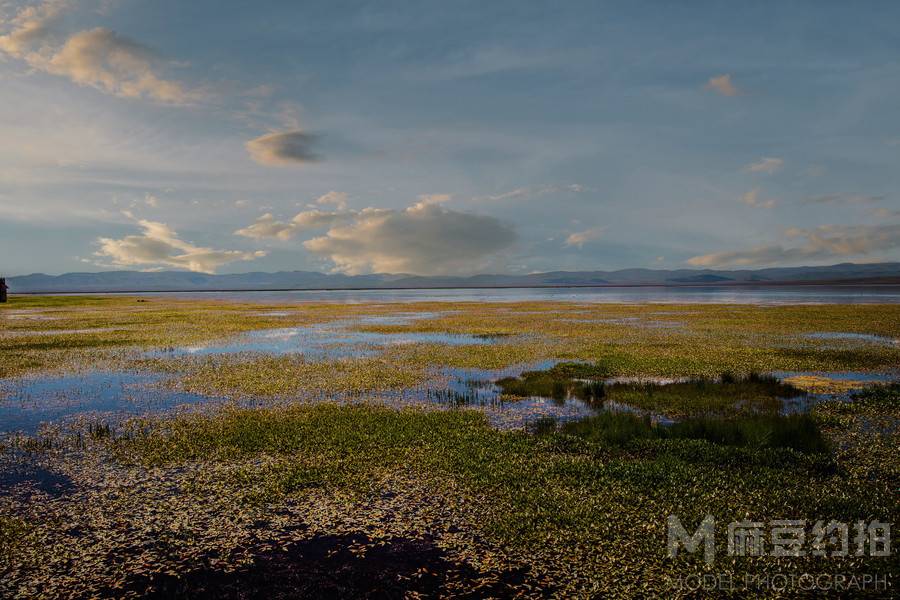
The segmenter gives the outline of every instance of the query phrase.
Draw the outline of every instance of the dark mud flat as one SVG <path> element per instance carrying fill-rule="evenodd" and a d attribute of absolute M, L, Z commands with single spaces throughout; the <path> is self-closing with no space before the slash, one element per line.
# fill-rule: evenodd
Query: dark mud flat
<path fill-rule="evenodd" d="M 19 493 L 31 494 L 35 492 L 45 494 L 51 497 L 60 497 L 73 491 L 76 487 L 70 478 L 64 475 L 34 464 L 24 462 L 20 464 L 8 465 L 0 465 L 0 497 L 7 496 Z"/>
<path fill-rule="evenodd" d="M 386 599 L 417 597 L 455 597 L 462 598 L 511 597 L 525 591 L 533 595 L 546 590 L 532 581 L 524 570 L 481 573 L 464 563 L 453 562 L 430 538 L 407 539 L 397 538 L 375 543 L 364 534 L 322 535 L 292 544 L 282 550 L 262 552 L 256 555 L 250 564 L 230 572 L 210 569 L 199 569 L 172 575 L 160 573 L 149 576 L 134 576 L 124 585 L 124 591 L 148 598 L 198 598 L 221 599 L 265 598 L 357 598 Z M 123 590 L 105 590 L 112 597 Z"/>

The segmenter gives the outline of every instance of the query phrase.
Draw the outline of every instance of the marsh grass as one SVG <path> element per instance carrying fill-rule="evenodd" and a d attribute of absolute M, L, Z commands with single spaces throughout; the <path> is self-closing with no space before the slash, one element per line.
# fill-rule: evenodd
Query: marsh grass
<path fill-rule="evenodd" d="M 491 560 L 504 561 L 498 547 L 551 573 L 561 597 L 645 597 L 665 588 L 669 577 L 703 571 L 699 555 L 664 558 L 666 516 L 676 513 L 689 528 L 710 513 L 721 523 L 747 519 L 895 520 L 898 510 L 897 385 L 863 393 L 855 402 L 817 405 L 810 417 L 831 446 L 822 452 L 807 419 L 766 417 L 783 390 L 765 382 L 730 382 L 662 388 L 604 390 L 624 403 L 690 415 L 719 410 L 729 419 L 692 421 L 669 435 L 640 417 L 618 415 L 561 429 L 544 421 L 540 435 L 493 430 L 483 414 L 473 411 L 396 410 L 362 405 L 308 405 L 133 420 L 125 430 L 98 429 L 79 449 L 84 477 L 109 458 L 116 468 L 94 490 L 86 489 L 66 501 L 23 506 L 0 501 L 0 547 L 13 555 L 13 569 L 0 580 L 0 590 L 35 591 L 46 581 L 95 584 L 98 572 L 125 557 L 122 569 L 141 569 L 147 556 L 178 574 L 188 546 L 203 533 L 189 522 L 209 508 L 227 524 L 250 503 L 269 516 L 306 498 L 314 505 L 291 522 L 316 523 L 325 498 L 354 495 L 358 504 L 335 502 L 328 509 L 350 514 L 360 506 L 376 507 L 366 526 L 377 531 L 399 513 L 381 509 L 388 481 L 399 473 L 472 512 L 473 535 L 495 550 Z M 422 304 L 395 306 L 304 305 L 285 319 L 258 315 L 280 307 L 155 299 L 140 303 L 134 298 L 17 298 L 0 312 L 4 338 L 14 342 L 0 350 L 0 376 L 119 360 L 131 364 L 148 362 L 121 353 L 213 340 L 258 328 L 311 324 L 363 314 L 455 310 L 459 311 L 390 330 L 512 335 L 490 345 L 466 347 L 420 344 L 389 348 L 373 362 L 307 364 L 289 357 L 236 356 L 223 361 L 159 361 L 158 366 L 184 378 L 180 385 L 239 394 L 289 395 L 315 389 L 326 395 L 407 383 L 432 366 L 496 368 L 548 359 L 588 362 L 600 370 L 584 373 L 581 367 L 560 367 L 557 378 L 593 380 L 614 375 L 715 377 L 724 372 L 827 370 L 890 368 L 900 363 L 900 350 L 891 347 L 837 348 L 801 336 L 814 331 L 852 331 L 898 337 L 898 306 L 666 306 L 683 328 L 630 327 L 628 319 L 652 319 L 657 306 L 550 304 Z M 715 565 L 725 574 L 772 572 L 772 559 L 745 557 Z M 17 336 L 16 331 L 118 327 L 126 331 L 88 334 L 65 346 L 68 336 Z M 132 533 L 115 517 L 132 497 L 147 521 L 127 523 L 145 532 L 138 550 Z M 783 572 L 820 572 L 823 562 L 804 557 L 777 562 Z M 46 310 L 53 322 L 5 318 L 9 308 Z M 15 556 L 25 541 L 38 560 L 34 571 L 20 571 Z M 896 556 L 865 561 L 867 571 L 896 572 Z M 829 559 L 829 572 L 858 571 L 859 561 Z M 90 535 L 79 538 L 59 527 L 74 515 Z M 736 397 L 764 414 L 748 417 L 733 409 Z M 107 490 L 122 472 L 134 475 L 122 487 Z M 416 495 L 409 504 L 434 505 L 435 496 Z M 415 531 L 432 532 L 432 521 L 410 522 Z M 12 515 L 14 509 L 36 517 L 27 521 Z M 41 542 L 55 540 L 54 555 Z M 716 544 L 725 547 L 723 527 Z"/>
<path fill-rule="evenodd" d="M 239 462 L 245 466 L 219 481 L 229 489 L 237 489 L 242 502 L 277 505 L 285 496 L 302 496 L 314 490 L 342 491 L 363 499 L 379 492 L 378 482 L 399 468 L 477 511 L 485 539 L 532 560 L 555 565 L 562 586 L 593 590 L 660 589 L 663 575 L 693 571 L 700 564 L 697 556 L 664 562 L 661 552 L 667 514 L 678 514 L 686 522 L 709 513 L 726 522 L 750 515 L 762 520 L 786 514 L 845 520 L 892 514 L 897 505 L 885 477 L 885 465 L 854 471 L 844 464 L 837 465 L 808 417 L 755 418 L 692 422 L 677 429 L 666 429 L 634 415 L 607 414 L 558 428 L 546 426 L 541 435 L 493 430 L 482 414 L 472 411 L 397 410 L 367 406 L 311 405 L 277 409 L 231 410 L 213 417 L 191 416 L 134 423 L 133 433 L 106 441 L 117 457 L 156 469 L 186 464 Z M 716 565 L 731 574 L 767 568 L 761 558 Z M 867 485 L 854 485 L 857 476 Z"/>
<path fill-rule="evenodd" d="M 23 543 L 29 529 L 25 522 L 19 519 L 0 515 L 0 560 L 7 559 L 13 556 L 18 547 Z"/>
<path fill-rule="evenodd" d="M 582 363 L 558 363 L 551 368 L 543 371 L 525 371 L 518 377 L 509 377 L 500 379 L 495 383 L 500 387 L 503 397 L 509 399 L 535 397 L 544 397 L 560 400 L 572 398 L 595 403 L 601 401 L 605 395 L 604 384 L 599 378 L 607 372 L 601 367 Z"/>
<path fill-rule="evenodd" d="M 412 387 L 427 379 L 427 370 L 412 365 L 402 368 L 381 358 L 352 358 L 315 362 L 294 355 L 276 356 L 253 354 L 254 355 L 212 356 L 190 361 L 177 361 L 172 367 L 186 371 L 178 382 L 179 387 L 187 391 L 215 396 L 260 397 L 292 397 L 300 395 L 318 397 L 329 397 L 339 394 L 353 395 L 362 393 Z"/>
<path fill-rule="evenodd" d="M 814 419 L 808 415 L 770 416 L 759 416 L 729 419 L 700 418 L 687 420 L 664 426 L 654 423 L 647 417 L 625 413 L 604 412 L 580 421 L 566 423 L 561 426 L 561 432 L 597 442 L 618 445 L 626 444 L 636 440 L 674 440 L 678 439 L 703 440 L 719 445 L 753 449 L 776 448 L 788 448 L 806 453 L 826 453 L 829 448 L 828 444 Z"/>
<path fill-rule="evenodd" d="M 875 385 L 853 394 L 852 398 L 853 402 L 846 405 L 852 410 L 873 410 L 881 412 L 887 412 L 900 410 L 900 381 L 886 385 Z"/>
<path fill-rule="evenodd" d="M 773 377 L 750 373 L 744 377 L 726 374 L 715 380 L 697 379 L 666 384 L 650 383 L 614 383 L 606 387 L 606 399 L 655 413 L 675 418 L 706 416 L 729 416 L 753 414 L 776 414 L 783 409 L 783 400 L 807 396 L 804 391 Z"/>
<path fill-rule="evenodd" d="M 895 305 L 760 306 L 674 305 L 666 307 L 667 317 L 684 325 L 679 328 L 641 327 L 640 322 L 658 319 L 659 308 L 652 305 L 590 305 L 570 303 L 530 302 L 506 304 L 477 303 L 438 303 L 351 305 L 327 303 L 288 306 L 128 296 L 13 296 L 8 304 L 0 307 L 0 378 L 39 371 L 87 369 L 99 364 L 115 365 L 134 360 L 139 351 L 210 342 L 258 329 L 309 325 L 364 316 L 420 313 L 439 316 L 399 325 L 368 324 L 358 329 L 385 333 L 426 332 L 464 333 L 496 338 L 496 343 L 469 347 L 434 344 L 411 344 L 383 349 L 383 358 L 402 371 L 412 366 L 498 369 L 550 359 L 604 364 L 609 375 L 714 377 L 727 371 L 745 375 L 751 372 L 860 370 L 890 367 L 900 363 L 900 346 L 834 346 L 834 341 L 810 339 L 807 334 L 819 331 L 845 331 L 900 338 L 900 309 Z M 78 334 L 33 335 L 35 332 L 112 329 Z M 21 319 L 23 311 L 48 320 Z"/>

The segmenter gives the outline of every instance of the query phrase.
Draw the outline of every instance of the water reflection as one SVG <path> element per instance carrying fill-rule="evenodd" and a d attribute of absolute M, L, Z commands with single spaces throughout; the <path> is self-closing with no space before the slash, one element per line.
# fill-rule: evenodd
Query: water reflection
<path fill-rule="evenodd" d="M 411 332 L 389 333 L 354 331 L 353 327 L 361 325 L 402 325 L 415 320 L 434 318 L 439 313 L 406 313 L 386 316 L 369 316 L 354 320 L 342 320 L 316 325 L 280 328 L 255 331 L 219 342 L 152 352 L 152 356 L 201 356 L 250 352 L 280 355 L 289 354 L 301 354 L 307 359 L 320 360 L 370 356 L 387 346 L 421 343 L 429 343 L 451 345 L 483 345 L 495 343 L 497 338 L 492 336 L 435 332 Z"/>
<path fill-rule="evenodd" d="M 80 416 L 93 415 L 116 419 L 131 415 L 163 411 L 182 405 L 212 401 L 209 397 L 178 391 L 154 384 L 161 382 L 163 376 L 157 374 L 128 372 L 93 372 L 84 374 L 18 378 L 0 382 L 0 432 L 20 432 L 34 435 L 43 423 L 61 424 Z"/>

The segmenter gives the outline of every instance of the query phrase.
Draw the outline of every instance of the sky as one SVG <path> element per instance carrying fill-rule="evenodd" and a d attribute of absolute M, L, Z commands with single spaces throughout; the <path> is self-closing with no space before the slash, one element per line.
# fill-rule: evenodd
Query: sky
<path fill-rule="evenodd" d="M 210 273 L 292 270 L 359 273 L 472 274 L 628 268 L 743 268 L 900 260 L 900 2 L 640 2 L 291 1 L 57 0 L 0 2 L 0 274 L 176 269 Z"/>

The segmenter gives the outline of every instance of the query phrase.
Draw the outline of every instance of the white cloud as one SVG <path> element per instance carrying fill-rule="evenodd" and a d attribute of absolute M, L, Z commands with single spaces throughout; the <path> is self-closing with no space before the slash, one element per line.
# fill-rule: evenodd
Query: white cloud
<path fill-rule="evenodd" d="M 39 61 L 48 50 L 46 46 L 52 38 L 51 25 L 64 9 L 68 3 L 61 0 L 49 0 L 31 6 L 23 7 L 8 23 L 13 27 L 8 33 L 0 37 L 0 49 L 13 57 L 32 61 Z"/>
<path fill-rule="evenodd" d="M 369 208 L 355 213 L 351 223 L 332 227 L 325 235 L 308 240 L 303 244 L 310 252 L 329 259 L 334 263 L 336 271 L 352 274 L 371 272 L 383 272 L 427 274 L 468 273 L 477 272 L 497 253 L 509 247 L 517 238 L 514 230 L 493 217 L 455 211 L 444 207 L 432 195 L 403 210 Z"/>
<path fill-rule="evenodd" d="M 346 210 L 347 206 L 348 195 L 346 193 L 333 191 L 329 191 L 329 192 L 321 196 L 315 200 L 315 203 L 319 205 L 334 205 L 339 210 Z"/>
<path fill-rule="evenodd" d="M 741 91 L 733 84 L 730 73 L 712 77 L 708 81 L 705 87 L 722 95 L 732 97 L 739 95 Z"/>
<path fill-rule="evenodd" d="M 801 244 L 787 247 L 780 245 L 760 246 L 746 250 L 721 252 L 693 257 L 686 262 L 695 266 L 714 267 L 756 266 L 795 263 L 806 260 L 835 259 L 844 259 L 868 255 L 900 248 L 900 225 L 879 225 L 875 226 L 861 225 L 850 226 L 838 225 L 829 225 L 810 229 L 793 228 L 786 231 L 788 238 L 804 240 Z"/>
<path fill-rule="evenodd" d="M 745 171 L 756 173 L 765 173 L 770 174 L 780 170 L 784 164 L 784 159 L 773 157 L 763 157 L 756 162 L 748 164 L 744 168 Z"/>
<path fill-rule="evenodd" d="M 200 92 L 187 90 L 182 84 L 162 77 L 160 73 L 163 62 L 149 49 L 111 30 L 100 27 L 75 33 L 60 43 L 52 28 L 54 21 L 70 3 L 61 1 L 51 0 L 24 8 L 11 20 L 12 30 L 0 37 L 0 50 L 15 58 L 23 60 L 36 70 L 65 77 L 80 85 L 93 87 L 113 95 L 131 98 L 148 98 L 165 103 L 182 104 L 196 100 L 201 96 Z"/>
<path fill-rule="evenodd" d="M 776 203 L 776 199 L 760 199 L 760 188 L 755 188 L 742 195 L 741 202 L 749 206 L 763 208 L 770 208 L 774 207 Z"/>
<path fill-rule="evenodd" d="M 604 227 L 598 227 L 570 234 L 566 239 L 564 243 L 565 246 L 582 248 L 584 244 L 601 238 L 606 228 Z"/>
<path fill-rule="evenodd" d="M 418 203 L 414 206 L 422 206 L 440 204 L 450 201 L 453 197 L 449 194 L 424 194 L 418 196 Z"/>
<path fill-rule="evenodd" d="M 257 239 L 274 239 L 289 240 L 300 232 L 329 227 L 339 223 L 349 221 L 356 217 L 359 213 L 355 211 L 337 211 L 331 212 L 315 209 L 300 212 L 289 222 L 278 221 L 271 213 L 263 214 L 252 224 L 244 228 L 238 229 L 234 233 L 241 236 Z"/>
<path fill-rule="evenodd" d="M 138 219 L 137 223 L 142 229 L 142 235 L 130 235 L 120 239 L 102 238 L 97 239 L 100 248 L 94 255 L 109 261 L 113 266 L 130 267 L 137 267 L 151 270 L 163 267 L 168 267 L 206 273 L 214 273 L 218 267 L 237 261 L 250 261 L 267 255 L 264 251 L 247 252 L 200 247 L 179 239 L 176 232 L 163 223 Z"/>
<path fill-rule="evenodd" d="M 299 165 L 317 161 L 322 158 L 315 153 L 314 148 L 317 136 L 298 130 L 270 133 L 246 142 L 245 146 L 254 161 L 260 164 L 270 166 L 282 166 Z"/>
<path fill-rule="evenodd" d="M 290 239 L 293 235 L 295 231 L 293 224 L 277 221 L 271 213 L 266 213 L 261 216 L 252 224 L 244 228 L 236 230 L 234 234 L 242 236 L 257 239 L 275 238 L 285 240 Z"/>
<path fill-rule="evenodd" d="M 483 196 L 475 198 L 475 200 L 482 200 L 495 201 L 519 198 L 528 196 L 532 191 L 528 188 L 522 187 L 524 188 L 518 188 L 505 192 L 493 195 Z"/>
<path fill-rule="evenodd" d="M 291 220 L 295 230 L 301 231 L 326 227 L 352 219 L 357 213 L 354 211 L 333 211 L 333 212 L 314 210 L 300 212 Z"/>

